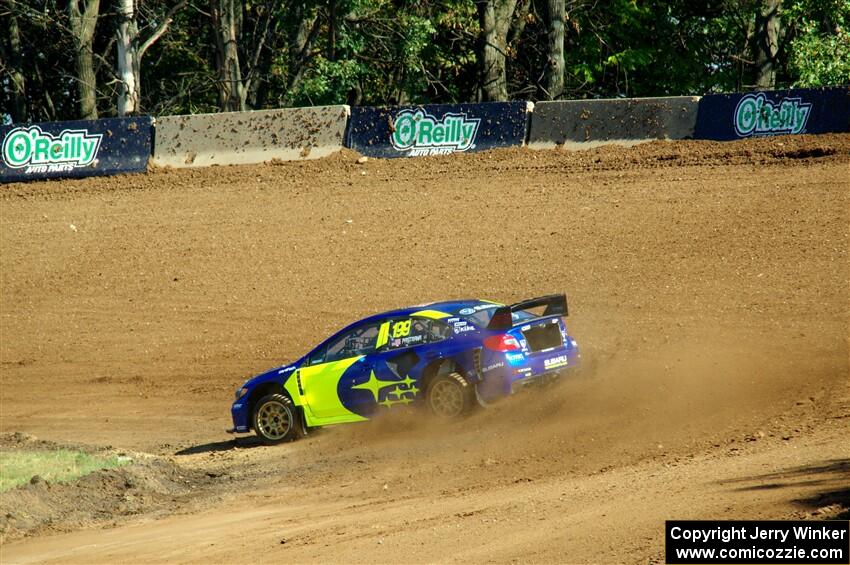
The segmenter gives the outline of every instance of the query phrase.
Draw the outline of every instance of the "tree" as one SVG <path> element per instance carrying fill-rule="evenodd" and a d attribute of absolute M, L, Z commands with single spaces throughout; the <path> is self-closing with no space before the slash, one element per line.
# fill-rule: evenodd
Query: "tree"
<path fill-rule="evenodd" d="M 181 0 L 171 7 L 146 40 L 139 44 L 139 29 L 135 5 L 135 0 L 118 0 L 118 22 L 116 34 L 117 40 L 117 69 L 120 82 L 117 110 L 120 116 L 138 113 L 140 109 L 141 69 L 142 60 L 148 49 L 162 37 L 172 23 L 176 13 L 187 5 L 188 0 Z"/>
<path fill-rule="evenodd" d="M 290 11 L 291 21 L 288 26 L 292 31 L 284 49 L 284 59 L 287 71 L 285 80 L 282 86 L 285 93 L 283 105 L 291 105 L 293 95 L 299 88 L 311 57 L 311 52 L 320 30 L 320 22 L 318 5 L 299 0 L 292 5 Z M 268 97 L 270 81 L 266 80 L 255 80 L 252 92 L 252 107 L 261 107 Z M 268 77 L 274 62 L 272 49 L 266 49 L 264 57 L 260 62 L 259 77 Z"/>
<path fill-rule="evenodd" d="M 97 84 L 94 66 L 93 47 L 93 40 L 99 14 L 100 0 L 68 0 L 68 14 L 74 42 L 74 51 L 76 66 L 76 83 L 79 97 L 80 117 L 87 119 L 97 119 L 98 115 L 97 102 Z"/>
<path fill-rule="evenodd" d="M 22 61 L 22 51 L 20 33 L 17 16 L 11 0 L 3 0 L 3 19 L 8 27 L 4 35 L 8 38 L 0 46 L 0 51 L 3 61 L 1 66 L 8 66 L 8 76 L 10 95 L 11 100 L 9 106 L 11 117 L 13 122 L 27 121 L 27 107 L 26 80 L 23 72 Z"/>
<path fill-rule="evenodd" d="M 371 105 L 468 102 L 478 100 L 590 98 L 632 96 L 697 95 L 757 88 L 850 84 L 850 0 L 332 0 L 0 0 L 0 121 L 46 121 L 147 112 L 156 115 L 346 103 Z"/>
<path fill-rule="evenodd" d="M 242 12 L 241 0 L 211 0 L 210 10 L 216 50 L 216 67 L 218 71 L 218 78 L 219 106 L 222 111 L 240 111 L 246 109 L 246 90 L 242 81 L 242 74 L 238 48 L 241 30 Z"/>
<path fill-rule="evenodd" d="M 139 85 L 140 54 L 137 43 L 138 37 L 138 27 L 135 9 L 134 0 L 118 0 L 118 14 L 119 20 L 117 28 L 117 69 L 121 81 L 117 106 L 118 114 L 122 116 L 135 113 L 138 109 L 140 104 Z"/>
<path fill-rule="evenodd" d="M 564 48 L 565 0 L 546 0 L 546 10 L 548 30 L 547 38 L 548 54 L 545 71 L 545 85 L 544 96 L 549 100 L 555 100 L 562 96 L 564 89 L 564 73 L 565 69 Z"/>
<path fill-rule="evenodd" d="M 755 86 L 760 89 L 769 89 L 775 87 L 778 62 L 779 43 L 781 30 L 781 20 L 779 12 L 782 0 L 763 0 L 760 12 L 756 15 L 755 22 L 756 31 L 754 36 L 755 46 L 755 69 L 756 73 Z"/>
<path fill-rule="evenodd" d="M 319 31 L 319 20 L 316 0 L 297 0 L 290 4 L 277 0 L 261 5 L 252 5 L 250 9 L 245 11 L 246 25 L 241 41 L 243 51 L 249 62 L 248 71 L 245 81 L 249 108 L 259 108 L 265 105 L 274 81 L 270 78 L 275 72 L 275 65 L 282 62 L 286 65 L 285 79 L 278 88 L 288 93 L 292 91 L 300 80 L 303 68 L 310 59 L 312 46 Z M 289 105 L 286 100 L 281 100 L 277 105 Z"/>
<path fill-rule="evenodd" d="M 286 50 L 287 43 L 282 24 L 285 18 L 285 8 L 282 0 L 272 0 L 262 3 L 250 3 L 239 0 L 211 0 L 211 12 L 213 33 L 215 40 L 215 57 L 218 76 L 219 108 L 224 111 L 247 110 L 249 95 L 253 101 L 260 101 L 265 92 L 260 88 L 275 62 L 275 52 Z M 297 10 L 301 15 L 302 20 L 313 21 L 310 10 Z M 304 39 L 303 51 L 311 38 L 308 34 Z M 298 36 L 290 44 L 298 42 Z M 298 26 L 300 32 L 303 26 Z"/>
<path fill-rule="evenodd" d="M 507 37 L 518 0 L 476 0 L 481 30 L 479 52 L 481 68 L 480 89 L 480 96 L 482 101 L 503 101 L 508 99 L 506 72 L 507 46 Z"/>
<path fill-rule="evenodd" d="M 794 81 L 794 86 L 803 87 L 850 84 L 850 0 L 797 0 L 788 3 L 784 16 L 785 25 L 791 39 L 788 43 L 788 66 Z"/>

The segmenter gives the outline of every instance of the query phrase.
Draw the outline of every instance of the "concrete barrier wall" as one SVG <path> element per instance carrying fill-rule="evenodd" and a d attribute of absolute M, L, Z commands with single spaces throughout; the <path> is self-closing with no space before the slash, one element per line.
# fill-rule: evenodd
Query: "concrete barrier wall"
<path fill-rule="evenodd" d="M 522 101 L 502 103 L 410 106 L 382 108 L 350 108 L 346 105 L 162 117 L 144 117 L 0 126 L 0 182 L 56 177 L 83 176 L 145 171 L 148 159 L 157 166 L 186 167 L 259 163 L 274 160 L 298 160 L 324 157 L 348 146 L 372 157 L 390 157 L 431 155 L 523 145 L 528 127 L 528 145 L 533 148 L 565 147 L 569 149 L 583 149 L 604 144 L 630 145 L 657 139 L 701 139 L 724 140 L 752 136 L 850 131 L 850 86 L 686 97 L 558 101 L 533 104 Z"/>
<path fill-rule="evenodd" d="M 317 107 L 280 109 L 273 110 L 157 117 L 155 123 L 154 149 L 151 161 L 157 166 L 190 167 L 259 163 L 274 160 L 298 160 L 324 157 L 342 148 L 350 109 L 347 105 Z"/>
<path fill-rule="evenodd" d="M 534 106 L 529 137 L 529 146 L 533 148 L 549 148 L 560 145 L 570 149 L 579 149 L 613 143 L 627 145 L 658 139 L 685 139 L 693 137 L 697 118 L 699 97 L 666 97 L 660 98 L 588 100 L 540 102 Z"/>

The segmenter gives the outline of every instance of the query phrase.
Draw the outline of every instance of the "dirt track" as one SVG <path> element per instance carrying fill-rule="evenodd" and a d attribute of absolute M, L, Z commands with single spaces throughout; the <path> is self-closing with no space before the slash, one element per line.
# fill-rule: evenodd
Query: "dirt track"
<path fill-rule="evenodd" d="M 0 187 L 0 233 L 2 405 L 0 431 L 153 453 L 189 470 L 221 478 L 193 498 L 175 500 L 176 515 L 107 516 L 72 525 L 55 522 L 3 547 L 3 561 L 234 561 L 251 551 L 256 561 L 647 561 L 661 557 L 664 519 L 829 516 L 845 511 L 850 483 L 848 334 L 850 329 L 850 136 L 782 137 L 733 143 L 683 142 L 572 152 L 518 150 L 418 160 L 356 162 L 350 153 L 315 162 L 198 170 Z M 301 442 L 273 448 L 234 445 L 224 433 L 232 391 L 245 377 L 296 357 L 329 332 L 365 313 L 447 297 L 478 297 L 509 301 L 559 290 L 569 294 L 571 330 L 582 344 L 589 375 L 547 391 L 521 395 L 448 429 L 423 426 L 409 413 L 372 423 L 324 430 Z"/>

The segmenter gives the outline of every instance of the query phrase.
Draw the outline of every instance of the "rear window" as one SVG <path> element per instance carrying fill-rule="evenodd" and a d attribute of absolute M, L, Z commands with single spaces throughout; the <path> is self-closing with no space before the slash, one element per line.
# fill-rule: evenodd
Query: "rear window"
<path fill-rule="evenodd" d="M 471 308 L 460 309 L 459 314 L 469 321 L 482 328 L 487 326 L 496 310 L 501 305 L 493 304 L 484 304 Z M 514 324 L 539 317 L 530 311 L 521 310 L 512 313 L 512 320 Z M 473 312 L 467 314 L 471 309 Z"/>

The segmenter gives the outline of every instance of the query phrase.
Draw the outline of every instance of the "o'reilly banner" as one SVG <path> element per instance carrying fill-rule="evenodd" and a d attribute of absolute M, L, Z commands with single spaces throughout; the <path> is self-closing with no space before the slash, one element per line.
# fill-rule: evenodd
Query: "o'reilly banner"
<path fill-rule="evenodd" d="M 836 132 L 850 132 L 850 87 L 828 87 L 815 89 L 798 89 L 704 96 L 700 100 L 694 137 L 698 139 L 729 140 L 759 136 L 770 136 L 788 134 L 814 134 Z"/>
<path fill-rule="evenodd" d="M 380 108 L 364 107 L 353 107 L 346 135 L 346 146 L 368 156 L 379 157 L 406 157 L 438 155 L 520 145 L 524 143 L 528 119 L 529 104 L 523 100 L 518 102 L 445 105 L 404 106 Z"/>
<path fill-rule="evenodd" d="M 407 156 L 446 154 L 454 152 L 462 152 L 475 148 L 475 142 L 481 120 L 477 118 L 470 118 L 464 113 L 446 113 L 439 119 L 422 109 L 406 109 L 397 113 L 393 120 L 390 138 L 392 147 L 399 152 L 407 152 Z"/>
<path fill-rule="evenodd" d="M 43 131 L 39 125 L 17 127 L 7 133 L 4 139 L 2 148 L 3 159 L 6 166 L 13 169 L 23 169 L 23 175 L 58 172 L 70 172 L 75 169 L 92 165 L 96 161 L 103 134 L 90 134 L 87 129 L 71 130 L 64 130 L 56 136 L 48 132 Z"/>
<path fill-rule="evenodd" d="M 734 117 L 734 123 L 736 134 L 740 137 L 757 135 L 799 134 L 805 130 L 811 110 L 813 104 L 804 102 L 801 97 L 784 97 L 775 104 L 770 101 L 765 93 L 760 92 L 756 94 L 748 94 L 741 98 L 736 107 Z"/>
<path fill-rule="evenodd" d="M 135 117 L 84 121 L 12 125 L 0 127 L 0 179 L 4 182 L 61 177 L 77 177 L 142 171 L 146 169 L 151 150 L 151 117 Z"/>

